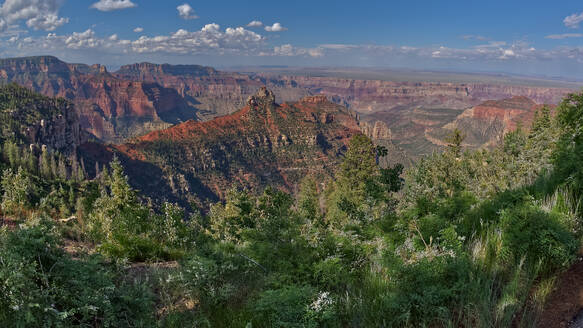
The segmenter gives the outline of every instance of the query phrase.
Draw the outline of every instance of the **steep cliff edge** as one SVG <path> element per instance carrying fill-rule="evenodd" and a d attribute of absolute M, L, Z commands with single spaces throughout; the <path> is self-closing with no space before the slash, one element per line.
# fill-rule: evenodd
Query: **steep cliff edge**
<path fill-rule="evenodd" d="M 192 107 L 173 89 L 165 88 L 157 84 L 123 80 L 109 74 L 103 65 L 67 64 L 52 56 L 0 59 L 0 83 L 4 84 L 14 82 L 47 96 L 67 98 L 73 102 L 78 113 L 82 128 L 105 141 L 121 142 L 125 139 L 170 126 L 172 124 L 187 120 L 196 116 L 196 108 Z"/>
<path fill-rule="evenodd" d="M 440 128 L 429 132 L 428 136 L 434 140 L 442 140 L 444 135 L 457 128 L 463 132 L 466 137 L 465 142 L 466 146 L 472 148 L 477 148 L 490 147 L 498 144 L 506 133 L 513 131 L 520 125 L 525 128 L 528 128 L 532 122 L 536 111 L 542 109 L 544 105 L 540 105 L 526 97 L 519 96 L 507 99 L 487 101 L 464 111 L 456 119 Z"/>
<path fill-rule="evenodd" d="M 292 82 L 278 80 L 270 81 L 259 78 L 253 78 L 248 75 L 231 72 L 221 72 L 209 67 L 194 65 L 178 65 L 143 63 L 122 66 L 114 75 L 124 80 L 150 82 L 159 84 L 165 87 L 174 89 L 192 105 L 198 109 L 197 118 L 201 120 L 207 120 L 234 112 L 245 105 L 246 99 L 254 94 L 257 89 L 263 86 L 267 86 L 277 94 L 281 101 L 294 101 L 311 93 L 304 88 L 299 87 Z"/>

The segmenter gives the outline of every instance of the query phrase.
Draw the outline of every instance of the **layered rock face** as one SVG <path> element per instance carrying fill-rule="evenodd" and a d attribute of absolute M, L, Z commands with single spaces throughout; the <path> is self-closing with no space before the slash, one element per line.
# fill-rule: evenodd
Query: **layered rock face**
<path fill-rule="evenodd" d="M 164 173 L 163 186 L 152 184 L 151 179 L 134 180 L 140 189 L 156 197 L 158 192 L 169 187 L 178 199 L 198 202 L 202 207 L 205 202 L 221 199 L 231 187 L 238 185 L 255 190 L 270 186 L 292 191 L 305 175 L 330 176 L 337 166 L 351 136 L 361 132 L 354 113 L 343 107 L 328 101 L 323 97 L 308 97 L 293 103 L 276 104 L 274 93 L 262 87 L 255 95 L 248 97 L 246 106 L 232 114 L 204 122 L 189 121 L 167 129 L 150 133 L 130 143 L 116 146 L 116 150 L 129 160 L 150 163 Z"/>
<path fill-rule="evenodd" d="M 396 82 L 376 80 L 358 80 L 332 77 L 288 76 L 268 74 L 243 74 L 217 71 L 213 68 L 195 65 L 162 65 L 143 63 L 124 66 L 117 72 L 109 73 L 102 65 L 67 64 L 53 57 L 32 57 L 0 60 L 0 83 L 15 82 L 46 95 L 64 97 L 73 101 L 78 112 L 83 128 L 104 141 L 117 143 L 191 119 L 203 121 L 234 112 L 247 104 L 247 100 L 260 86 L 266 86 L 277 94 L 280 101 L 295 101 L 309 95 L 323 95 L 333 102 L 347 107 L 359 113 L 362 121 L 380 121 L 385 123 L 390 131 L 393 143 L 404 150 L 413 157 L 429 153 L 436 149 L 436 140 L 431 139 L 431 132 L 453 121 L 465 110 L 488 100 L 497 100 L 519 96 L 527 97 L 537 103 L 557 104 L 564 95 L 574 90 L 567 89 L 510 85 L 424 82 Z M 324 98 L 314 97 L 307 101 L 317 103 Z"/>
<path fill-rule="evenodd" d="M 434 108 L 465 109 L 488 100 L 496 100 L 508 98 L 515 96 L 525 96 L 538 103 L 556 104 L 567 94 L 574 91 L 569 89 L 525 86 L 458 83 L 422 82 L 398 82 L 374 80 L 358 80 L 327 77 L 283 76 L 259 75 L 268 80 L 276 80 L 306 88 L 313 92 L 325 95 L 334 101 L 343 104 L 356 111 L 364 114 L 415 107 Z"/>
<path fill-rule="evenodd" d="M 82 128 L 105 141 L 121 142 L 127 138 L 146 133 L 150 131 L 167 127 L 172 124 L 190 119 L 196 116 L 196 109 L 192 107 L 173 89 L 165 88 L 157 84 L 122 80 L 108 73 L 104 66 L 99 65 L 67 64 L 54 57 L 41 57 L 19 58 L 0 60 L 0 82 L 5 83 L 14 82 L 50 97 L 65 97 L 73 102 L 80 118 Z"/>
<path fill-rule="evenodd" d="M 526 97 L 519 96 L 507 99 L 492 101 L 488 101 L 466 110 L 462 113 L 452 122 L 445 125 L 441 128 L 430 132 L 428 135 L 433 140 L 441 140 L 445 134 L 457 128 L 461 130 L 466 136 L 465 143 L 467 147 L 475 148 L 490 147 L 498 144 L 506 133 L 513 131 L 520 125 L 523 127 L 529 127 L 533 120 L 536 111 L 542 109 L 543 105 L 538 104 Z"/>
<path fill-rule="evenodd" d="M 236 73 L 219 72 L 212 68 L 195 65 L 179 65 L 141 63 L 123 66 L 115 74 L 119 79 L 157 83 L 165 87 L 174 89 L 198 109 L 197 119 L 206 120 L 232 113 L 245 105 L 245 100 L 255 92 L 261 86 L 268 85 L 270 89 L 277 93 L 281 101 L 294 101 L 308 95 L 308 91 L 290 82 L 276 81 L 269 83 L 264 79 L 251 77 L 247 75 Z"/>

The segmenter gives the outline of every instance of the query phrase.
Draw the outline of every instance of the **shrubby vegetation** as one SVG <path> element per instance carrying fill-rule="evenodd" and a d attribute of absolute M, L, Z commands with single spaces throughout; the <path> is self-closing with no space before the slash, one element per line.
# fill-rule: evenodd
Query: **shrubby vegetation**
<path fill-rule="evenodd" d="M 295 196 L 268 187 L 260 196 L 233 188 L 224 201 L 213 205 L 207 213 L 187 213 L 176 205 L 168 203 L 155 206 L 145 201 L 131 187 L 117 158 L 95 178 L 88 181 L 79 161 L 56 154 L 43 153 L 37 162 L 15 143 L 3 143 L 2 211 L 23 226 L 3 227 L 0 237 L 0 326 L 34 326 L 229 327 L 486 327 L 533 326 L 552 286 L 553 278 L 572 263 L 581 244 L 581 198 L 583 194 L 583 95 L 571 95 L 552 113 L 547 108 L 538 112 L 531 129 L 520 128 L 506 136 L 496 149 L 472 151 L 462 149 L 463 133 L 454 130 L 447 150 L 425 158 L 404 172 L 403 166 L 380 168 L 377 160 L 387 152 L 362 135 L 354 136 L 333 181 L 319 181 L 307 175 Z M 65 242 L 83 246 L 87 251 L 74 252 L 63 246 Z"/>

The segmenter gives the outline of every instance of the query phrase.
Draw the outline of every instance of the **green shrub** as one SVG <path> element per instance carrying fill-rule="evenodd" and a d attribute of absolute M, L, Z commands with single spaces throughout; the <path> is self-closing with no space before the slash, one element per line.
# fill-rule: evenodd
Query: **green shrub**
<path fill-rule="evenodd" d="M 260 327 L 296 327 L 300 328 L 309 327 L 330 327 L 339 326 L 334 302 L 329 293 L 325 292 L 318 293 L 313 287 L 307 286 L 286 286 L 279 289 L 262 291 L 250 306 L 251 311 L 254 315 L 253 326 Z"/>
<path fill-rule="evenodd" d="M 39 225 L 11 232 L 3 232 L 0 236 L 0 310 L 0 327 L 62 327 L 85 326 L 120 327 L 147 327 L 153 324 L 152 312 L 153 306 L 153 299 L 149 288 L 125 280 L 122 272 L 115 267 L 104 262 L 97 256 L 76 260 L 67 255 L 60 246 L 60 241 L 53 226 L 46 221 L 41 221 Z"/>
<path fill-rule="evenodd" d="M 534 265 L 540 261 L 542 265 L 542 273 L 550 273 L 566 266 L 574 259 L 578 246 L 578 242 L 574 237 L 560 222 L 559 214 L 554 213 L 548 214 L 532 204 L 524 204 L 515 208 L 505 209 L 501 214 L 501 221 L 503 248 L 502 253 L 508 263 L 519 263 L 522 257 L 526 257 L 529 264 Z"/>

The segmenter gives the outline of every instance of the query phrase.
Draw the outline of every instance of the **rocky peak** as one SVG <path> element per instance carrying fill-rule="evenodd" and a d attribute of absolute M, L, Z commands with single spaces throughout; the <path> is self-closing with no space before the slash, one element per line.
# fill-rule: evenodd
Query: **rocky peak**
<path fill-rule="evenodd" d="M 273 92 L 265 87 L 261 87 L 254 96 L 248 96 L 247 103 L 251 109 L 257 106 L 267 106 L 274 105 L 275 103 L 275 96 Z"/>
<path fill-rule="evenodd" d="M 392 140 L 392 133 L 385 122 L 379 121 L 373 122 L 375 123 L 369 122 L 361 122 L 360 127 L 362 132 L 374 141 L 379 140 Z"/>
<path fill-rule="evenodd" d="M 101 73 L 99 74 L 107 73 L 107 69 L 106 66 L 99 64 L 95 64 L 91 66 L 91 69 L 95 71 L 96 72 Z"/>

